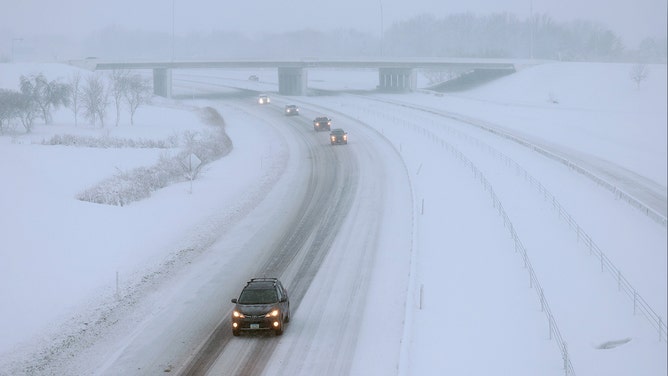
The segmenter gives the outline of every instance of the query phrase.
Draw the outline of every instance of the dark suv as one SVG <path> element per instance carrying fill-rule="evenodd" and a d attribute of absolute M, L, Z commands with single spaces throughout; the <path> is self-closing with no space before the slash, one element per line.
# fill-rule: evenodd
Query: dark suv
<path fill-rule="evenodd" d="M 282 284 L 277 278 L 254 278 L 249 281 L 243 289 L 238 299 L 232 299 L 231 302 L 236 304 L 232 314 L 232 331 L 234 336 L 238 336 L 241 331 L 273 330 L 277 336 L 283 334 L 284 324 L 290 321 L 290 315 L 289 300 L 287 291 Z"/>
<path fill-rule="evenodd" d="M 330 132 L 330 142 L 332 145 L 339 144 L 347 144 L 348 140 L 348 136 L 346 132 L 342 129 L 338 128 L 334 129 Z"/>
<path fill-rule="evenodd" d="M 317 131 L 325 130 L 329 131 L 331 127 L 331 122 L 333 121 L 329 118 L 325 116 L 320 116 L 322 117 L 316 117 L 313 121 L 314 130 Z"/>
<path fill-rule="evenodd" d="M 290 105 L 286 105 L 285 108 L 285 115 L 288 116 L 292 116 L 299 115 L 299 111 L 300 111 L 297 105 L 292 104 Z"/>

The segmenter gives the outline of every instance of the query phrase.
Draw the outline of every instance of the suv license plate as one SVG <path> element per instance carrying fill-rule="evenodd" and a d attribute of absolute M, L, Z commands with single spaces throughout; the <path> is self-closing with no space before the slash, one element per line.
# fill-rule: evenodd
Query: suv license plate
<path fill-rule="evenodd" d="M 250 324 L 250 329 L 259 329 L 260 327 L 260 325 L 256 323 L 257 324 Z"/>

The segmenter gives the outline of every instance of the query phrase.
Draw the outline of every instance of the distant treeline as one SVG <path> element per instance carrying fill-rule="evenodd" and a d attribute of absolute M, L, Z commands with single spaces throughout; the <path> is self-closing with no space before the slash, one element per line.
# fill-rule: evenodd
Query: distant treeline
<path fill-rule="evenodd" d="M 92 56 L 103 58 L 162 58 L 173 57 L 179 59 L 205 58 L 318 57 L 363 57 L 394 56 L 516 58 L 529 58 L 571 61 L 603 61 L 666 62 L 667 50 L 667 38 L 647 38 L 636 46 L 625 46 L 619 36 L 609 29 L 588 21 L 556 22 L 548 15 L 538 14 L 524 20 L 508 13 L 481 15 L 463 13 L 444 16 L 424 15 L 393 24 L 385 29 L 382 36 L 346 29 L 329 31 L 303 30 L 279 33 L 260 30 L 252 36 L 230 31 L 217 31 L 176 36 L 174 42 L 170 33 L 135 31 L 113 26 L 102 29 L 76 45 L 63 39 L 44 39 L 39 46 L 30 44 L 39 42 L 24 41 L 15 45 L 17 57 L 32 55 L 65 59 Z"/>
<path fill-rule="evenodd" d="M 485 16 L 479 16 L 469 13 L 464 13 L 438 18 L 431 15 L 424 15 L 394 25 L 386 31 L 384 49 L 388 55 L 470 57 L 501 58 L 531 58 L 576 61 L 616 61 L 629 59 L 638 60 L 666 61 L 666 39 L 658 40 L 648 38 L 635 48 L 624 46 L 621 38 L 611 31 L 594 23 L 586 21 L 575 21 L 567 23 L 558 23 L 547 15 L 536 15 L 529 19 L 522 20 L 510 13 L 502 13 Z"/>

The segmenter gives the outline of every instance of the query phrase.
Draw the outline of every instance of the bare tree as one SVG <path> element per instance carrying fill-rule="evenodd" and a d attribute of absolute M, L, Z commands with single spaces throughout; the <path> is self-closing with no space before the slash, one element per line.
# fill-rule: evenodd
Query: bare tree
<path fill-rule="evenodd" d="M 9 91 L 3 99 L 3 103 L 6 99 L 5 105 L 8 106 L 6 112 L 10 118 L 17 117 L 19 118 L 27 133 L 31 133 L 34 123 L 34 121 L 38 116 L 40 110 L 36 100 L 35 87 L 34 82 L 22 75 L 20 79 L 21 85 L 21 93 Z"/>
<path fill-rule="evenodd" d="M 129 71 L 125 70 L 113 70 L 111 74 L 111 81 L 110 92 L 113 97 L 116 111 L 116 121 L 115 125 L 118 126 L 120 118 L 120 112 L 123 98 L 126 94 L 128 89 L 128 85 Z"/>
<path fill-rule="evenodd" d="M 143 78 L 138 74 L 127 77 L 127 89 L 125 93 L 125 98 L 130 111 L 131 125 L 134 125 L 134 115 L 137 109 L 140 105 L 149 103 L 151 99 L 152 95 L 151 87 L 148 79 Z"/>
<path fill-rule="evenodd" d="M 649 73 L 649 70 L 646 64 L 636 64 L 634 65 L 633 65 L 630 72 L 630 76 L 633 81 L 635 81 L 637 88 L 639 88 L 642 81 L 644 81 L 647 77 Z"/>
<path fill-rule="evenodd" d="M 40 109 L 33 97 L 24 93 L 20 93 L 16 98 L 17 113 L 20 119 L 22 124 L 26 130 L 26 133 L 31 133 L 34 123 L 34 121 L 38 116 Z"/>
<path fill-rule="evenodd" d="M 78 114 L 80 110 L 81 83 L 81 75 L 80 71 L 75 71 L 77 72 L 73 73 L 69 80 L 70 90 L 70 100 L 71 108 L 74 114 L 75 126 L 78 126 Z"/>
<path fill-rule="evenodd" d="M 40 74 L 27 77 L 22 75 L 20 78 L 20 88 L 22 93 L 31 97 L 41 111 L 41 116 L 46 124 L 50 123 L 52 119 L 51 114 L 51 109 L 59 107 L 61 105 L 68 105 L 69 101 L 69 86 L 53 80 L 49 82 L 41 72 Z"/>
<path fill-rule="evenodd" d="M 0 134 L 4 133 L 4 131 L 10 124 L 11 120 L 19 116 L 18 114 L 20 98 L 22 94 L 18 92 L 4 89 L 0 89 Z"/>
<path fill-rule="evenodd" d="M 81 105 L 84 110 L 85 116 L 95 125 L 96 120 L 99 120 L 101 127 L 104 127 L 104 120 L 106 113 L 108 102 L 109 93 L 106 89 L 100 74 L 89 75 L 82 91 Z"/>

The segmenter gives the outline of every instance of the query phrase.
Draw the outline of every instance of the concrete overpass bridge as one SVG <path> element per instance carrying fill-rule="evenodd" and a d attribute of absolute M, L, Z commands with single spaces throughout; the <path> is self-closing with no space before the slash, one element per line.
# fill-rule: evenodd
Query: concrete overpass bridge
<path fill-rule="evenodd" d="M 71 63 L 94 71 L 103 70 L 152 70 L 154 94 L 165 97 L 171 97 L 172 89 L 172 71 L 176 69 L 219 69 L 242 68 L 277 68 L 279 93 L 283 95 L 304 95 L 307 87 L 309 68 L 359 68 L 378 69 L 379 79 L 378 89 L 382 91 L 401 92 L 415 90 L 417 85 L 416 70 L 423 69 L 462 71 L 484 70 L 510 73 L 515 72 L 517 65 L 522 63 L 515 60 L 491 59 L 443 58 L 398 58 L 364 59 L 275 59 L 235 60 L 231 59 L 190 61 L 108 61 L 97 59 L 88 59 Z"/>

